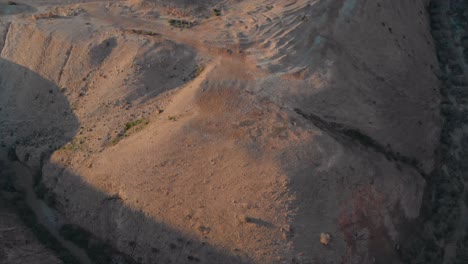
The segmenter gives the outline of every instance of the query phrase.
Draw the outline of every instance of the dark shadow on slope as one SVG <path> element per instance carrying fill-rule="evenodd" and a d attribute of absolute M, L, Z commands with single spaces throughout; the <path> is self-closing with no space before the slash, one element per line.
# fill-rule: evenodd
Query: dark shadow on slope
<path fill-rule="evenodd" d="M 400 241 L 392 239 L 389 226 L 394 225 L 402 232 L 408 232 L 408 220 L 397 199 L 404 200 L 403 196 L 405 192 L 400 189 L 400 184 L 407 184 L 407 192 L 414 191 L 415 199 L 422 190 L 417 190 L 421 182 L 417 170 L 402 162 L 388 159 L 385 155 L 360 143 L 341 136 L 330 135 L 327 130 L 312 128 L 326 133 L 314 135 L 311 139 L 285 149 L 281 158 L 281 165 L 289 180 L 289 188 L 296 197 L 294 203 L 300 210 L 295 214 L 292 227 L 296 233 L 289 238 L 294 242 L 297 252 L 311 252 L 312 259 L 318 263 L 329 261 L 340 263 L 400 263 L 398 251 L 395 247 Z M 319 241 L 320 232 L 332 232 L 332 242 L 325 248 Z"/>
<path fill-rule="evenodd" d="M 79 127 L 79 123 L 71 108 L 67 99 L 62 93 L 61 89 L 55 84 L 29 69 L 4 59 L 0 59 L 0 143 L 4 146 L 16 148 L 19 157 L 21 161 L 38 166 L 43 159 L 54 150 L 59 148 L 71 140 Z"/>
<path fill-rule="evenodd" d="M 156 43 L 137 56 L 134 62 L 135 74 L 132 81 L 135 88 L 129 94 L 126 99 L 129 101 L 137 101 L 141 104 L 152 98 L 182 86 L 195 78 L 199 69 L 196 62 L 196 51 L 192 48 L 185 45 L 165 40 Z"/>
<path fill-rule="evenodd" d="M 40 174 L 32 175 L 27 179 L 22 175 L 15 174 L 15 164 L 22 162 L 31 164 L 37 169 L 53 150 L 60 147 L 73 138 L 79 126 L 78 120 L 74 115 L 67 100 L 56 85 L 33 71 L 25 67 L 4 59 L 0 59 L 0 134 L 1 152 L 8 148 L 8 155 L 0 154 L 0 160 L 3 165 L 0 169 L 0 199 L 14 209 L 23 222 L 28 226 L 41 243 L 51 250 L 55 252 L 58 257 L 67 263 L 77 263 L 75 256 L 52 235 L 46 227 L 41 224 L 32 207 L 26 200 L 27 195 L 25 190 L 19 187 L 19 182 L 30 180 L 31 185 L 33 185 L 33 175 L 38 182 Z M 30 186 L 29 192 L 33 194 L 35 186 Z"/>
<path fill-rule="evenodd" d="M 167 263 L 180 264 L 199 263 L 214 264 L 223 263 L 230 264 L 251 262 L 238 256 L 234 256 L 227 252 L 210 245 L 209 238 L 203 241 L 194 236 L 187 235 L 176 229 L 149 216 L 145 211 L 131 207 L 117 194 L 105 193 L 83 181 L 81 176 L 67 170 L 63 170 L 62 174 L 58 175 L 61 181 L 66 181 L 72 184 L 74 188 L 66 193 L 73 197 L 83 197 L 89 206 L 78 211 L 72 200 L 68 201 L 67 197 L 60 197 L 57 201 L 56 206 L 59 210 L 71 207 L 68 211 L 76 215 L 71 218 L 73 223 L 83 224 L 88 230 L 73 224 L 63 225 L 60 231 L 63 236 L 88 251 L 91 258 L 102 264 L 109 263 L 111 259 L 118 257 L 112 249 L 117 247 L 121 252 L 130 257 L 138 263 Z"/>
<path fill-rule="evenodd" d="M 34 7 L 13 1 L 8 1 L 8 3 L 0 3 L 0 16 L 3 15 L 12 15 L 24 13 L 31 13 L 37 11 Z"/>
<path fill-rule="evenodd" d="M 75 257 L 51 235 L 47 228 L 40 224 L 34 212 L 26 201 L 26 194 L 14 184 L 25 175 L 14 174 L 13 167 L 32 165 L 31 172 L 36 173 L 36 186 L 37 197 L 44 197 L 53 212 L 71 212 L 66 207 L 78 206 L 72 202 L 61 204 L 54 194 L 41 184 L 40 170 L 48 161 L 51 153 L 73 140 L 80 125 L 67 99 L 55 84 L 27 68 L 0 58 L 0 135 L 1 145 L 10 149 L 11 155 L 1 163 L 12 165 L 0 167 L 0 199 L 7 200 L 16 207 L 18 214 L 33 231 L 40 241 L 53 251 L 66 263 L 79 263 Z M 92 198 L 89 203 L 89 207 L 81 208 L 63 218 L 64 222 L 55 227 L 63 238 L 86 250 L 93 263 L 109 263 L 113 260 L 125 263 L 236 263 L 243 262 L 238 258 L 211 246 L 208 242 L 200 241 L 150 217 L 143 212 L 128 206 L 117 196 L 104 193 L 83 182 L 80 176 L 70 174 L 66 179 L 74 183 L 72 191 L 83 192 L 82 200 Z M 73 223 L 86 224 L 86 230 Z M 117 223 L 116 219 L 126 219 Z M 68 201 L 67 197 L 62 197 L 64 201 Z M 74 222 L 68 223 L 68 218 Z"/>

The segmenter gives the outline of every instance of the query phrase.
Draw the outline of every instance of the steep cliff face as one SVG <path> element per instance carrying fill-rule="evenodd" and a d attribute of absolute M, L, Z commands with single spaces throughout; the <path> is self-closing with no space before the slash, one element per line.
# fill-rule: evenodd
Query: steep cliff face
<path fill-rule="evenodd" d="M 440 129 L 437 60 L 430 32 L 427 1 L 299 1 L 227 1 L 213 6 L 208 1 L 197 5 L 175 1 L 169 6 L 156 1 L 107 2 L 99 1 L 49 8 L 36 1 L 27 12 L 5 16 L 0 25 L 1 40 L 0 81 L 0 138 L 3 145 L 14 147 L 20 160 L 39 172 L 36 189 L 68 222 L 57 226 L 61 235 L 89 249 L 97 238 L 140 263 L 310 263 L 403 263 L 400 247 L 407 239 L 408 227 L 418 219 L 427 178 L 438 165 L 434 163 Z M 320 243 L 319 234 L 330 233 L 333 240 L 326 246 Z"/>

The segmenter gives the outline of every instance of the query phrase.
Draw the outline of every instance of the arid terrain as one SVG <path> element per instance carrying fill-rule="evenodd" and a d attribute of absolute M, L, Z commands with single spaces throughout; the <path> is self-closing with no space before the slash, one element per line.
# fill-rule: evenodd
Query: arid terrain
<path fill-rule="evenodd" d="M 468 0 L 170 0 L 80 0 L 0 0 L 0 263 L 100 263 L 137 263 L 278 264 L 468 263 L 468 135 Z"/>

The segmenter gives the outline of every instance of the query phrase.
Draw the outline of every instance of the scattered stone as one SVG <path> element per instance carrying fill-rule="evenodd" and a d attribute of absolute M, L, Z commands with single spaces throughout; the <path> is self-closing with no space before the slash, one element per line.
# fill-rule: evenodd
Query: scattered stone
<path fill-rule="evenodd" d="M 239 219 L 241 223 L 251 223 L 253 219 L 250 217 L 245 215 L 241 215 L 240 217 L 239 215 Z"/>
<path fill-rule="evenodd" d="M 321 233 L 320 236 L 320 243 L 322 243 L 324 245 L 328 245 L 330 243 L 331 239 L 331 235 L 328 233 Z"/>

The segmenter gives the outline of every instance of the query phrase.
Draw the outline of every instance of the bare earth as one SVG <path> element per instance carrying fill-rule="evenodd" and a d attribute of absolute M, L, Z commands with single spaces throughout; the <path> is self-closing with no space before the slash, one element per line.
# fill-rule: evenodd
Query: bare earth
<path fill-rule="evenodd" d="M 42 183 L 54 194 L 55 208 L 72 223 L 81 226 L 140 263 L 382 263 L 400 263 L 398 250 L 409 223 L 419 215 L 426 177 L 433 169 L 440 128 L 438 81 L 435 72 L 438 64 L 430 31 L 426 0 L 365 1 L 361 0 L 145 1 L 90 1 L 18 0 L 16 6 L 0 0 L 0 144 L 15 147 L 19 159 L 33 169 L 42 171 Z M 332 235 L 328 246 L 319 242 L 322 232 Z M 7 258 L 5 263 L 18 263 Z"/>

